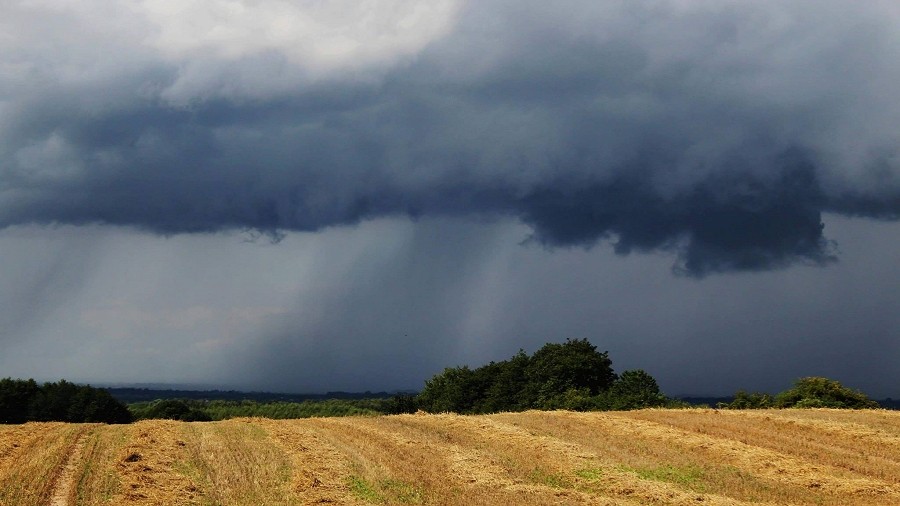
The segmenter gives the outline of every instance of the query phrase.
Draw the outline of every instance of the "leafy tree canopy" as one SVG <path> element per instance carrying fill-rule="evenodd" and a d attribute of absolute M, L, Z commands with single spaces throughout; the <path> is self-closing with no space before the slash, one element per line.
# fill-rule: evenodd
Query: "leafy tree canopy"
<path fill-rule="evenodd" d="M 862 392 L 845 387 L 837 381 L 822 377 L 806 377 L 796 380 L 794 387 L 778 394 L 775 398 L 775 407 L 821 407 L 855 409 L 878 408 L 878 403 L 870 399 Z"/>
<path fill-rule="evenodd" d="M 643 370 L 629 370 L 622 373 L 612 386 L 610 390 L 610 398 L 617 403 L 612 406 L 613 409 L 635 409 L 660 406 L 665 404 L 667 400 L 660 391 L 658 384 L 654 378 Z"/>
<path fill-rule="evenodd" d="M 775 401 L 773 396 L 767 393 L 763 393 L 757 392 L 749 393 L 743 390 L 739 390 L 735 395 L 734 400 L 726 406 L 722 406 L 732 409 L 764 409 L 773 407 Z"/>
<path fill-rule="evenodd" d="M 139 419 L 166 419 L 186 421 L 210 421 L 213 419 L 204 411 L 191 406 L 185 400 L 177 399 L 166 399 L 152 402 L 146 405 L 145 409 L 135 410 L 135 417 Z"/>
<path fill-rule="evenodd" d="M 800 408 L 818 408 L 865 409 L 880 408 L 879 404 L 869 398 L 862 392 L 845 387 L 837 381 L 822 377 L 805 377 L 797 379 L 793 387 L 774 396 L 764 393 L 748 393 L 742 390 L 737 392 L 734 399 L 731 403 L 719 405 L 721 407 L 731 409 Z"/>
<path fill-rule="evenodd" d="M 8 378 L 0 380 L 0 423 L 24 423 L 28 421 L 58 421 L 78 423 L 87 422 L 120 423 L 128 423 L 132 420 L 131 415 L 126 406 L 112 397 L 106 390 L 95 388 L 85 385 L 77 385 L 63 380 L 53 383 L 45 383 L 39 386 L 33 379 L 25 380 L 16 380 Z"/>
<path fill-rule="evenodd" d="M 419 408 L 432 412 L 481 413 L 530 409 L 628 409 L 663 405 L 668 401 L 660 392 L 656 381 L 644 371 L 626 371 L 620 379 L 614 372 L 607 352 L 599 352 L 595 346 L 585 339 L 570 339 L 563 343 L 548 343 L 530 356 L 521 350 L 509 360 L 494 362 L 476 369 L 465 366 L 449 368 L 427 381 L 417 400 Z"/>

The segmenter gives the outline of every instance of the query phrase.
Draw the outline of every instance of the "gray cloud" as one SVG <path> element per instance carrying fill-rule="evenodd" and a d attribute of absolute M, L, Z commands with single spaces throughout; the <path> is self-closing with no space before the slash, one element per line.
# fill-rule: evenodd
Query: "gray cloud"
<path fill-rule="evenodd" d="M 894 88 L 900 75 L 898 13 L 892 2 L 872 2 L 860 7 L 838 2 L 630 2 L 626 4 L 507 2 L 469 3 L 444 30 L 425 32 L 417 46 L 399 42 L 359 65 L 299 57 L 284 46 L 248 48 L 198 39 L 191 43 L 159 34 L 178 26 L 138 10 L 117 12 L 132 31 L 101 30 L 70 48 L 64 44 L 101 21 L 79 17 L 73 28 L 56 26 L 59 13 L 29 18 L 32 42 L 43 36 L 54 42 L 4 53 L 4 65 L 15 70 L 3 83 L 0 140 L 0 226 L 33 223 L 124 225 L 163 234 L 252 229 L 275 236 L 285 231 L 314 231 L 386 216 L 511 217 L 531 226 L 534 240 L 549 246 L 590 246 L 609 239 L 619 252 L 666 250 L 677 254 L 676 270 L 697 276 L 719 271 L 768 269 L 798 262 L 827 263 L 835 257 L 823 230 L 823 211 L 895 220 L 900 212 L 900 106 Z"/>

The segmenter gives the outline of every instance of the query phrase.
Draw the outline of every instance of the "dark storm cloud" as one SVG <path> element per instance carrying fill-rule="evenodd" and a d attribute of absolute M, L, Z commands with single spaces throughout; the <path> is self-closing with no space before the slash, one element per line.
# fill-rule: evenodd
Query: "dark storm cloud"
<path fill-rule="evenodd" d="M 591 246 L 602 240 L 613 241 L 617 252 L 672 250 L 678 257 L 676 269 L 695 276 L 718 271 L 767 269 L 797 262 L 825 263 L 834 258 L 822 224 L 822 212 L 895 219 L 900 211 L 900 125 L 894 77 L 899 77 L 897 10 L 889 1 L 850 6 L 838 2 L 756 3 L 667 2 L 572 2 L 552 6 L 534 2 L 476 2 L 464 9 L 452 30 L 400 63 L 381 64 L 377 71 L 332 71 L 320 79 L 307 79 L 291 60 L 272 48 L 223 60 L 221 56 L 154 53 L 133 39 L 136 61 L 76 85 L 57 77 L 66 56 L 45 63 L 51 79 L 24 78 L 3 88 L 0 181 L 0 227 L 26 223 L 104 224 L 125 225 L 164 234 L 250 228 L 276 237 L 285 230 L 312 231 L 384 216 L 495 216 L 516 218 L 532 227 L 534 240 L 549 246 Z"/>
<path fill-rule="evenodd" d="M 639 179 L 617 180 L 610 184 L 587 187 L 564 193 L 554 188 L 530 195 L 522 210 L 523 220 L 535 228 L 538 240 L 550 244 L 590 244 L 611 232 L 617 235 L 615 249 L 619 253 L 667 248 L 679 249 L 682 263 L 677 267 L 688 273 L 701 274 L 712 271 L 765 269 L 803 259 L 819 263 L 832 259 L 829 245 L 822 235 L 823 226 L 820 215 L 822 202 L 811 167 L 790 157 L 772 161 L 778 179 L 764 183 L 736 174 L 710 179 L 674 199 L 665 200 L 646 188 L 646 182 Z"/>

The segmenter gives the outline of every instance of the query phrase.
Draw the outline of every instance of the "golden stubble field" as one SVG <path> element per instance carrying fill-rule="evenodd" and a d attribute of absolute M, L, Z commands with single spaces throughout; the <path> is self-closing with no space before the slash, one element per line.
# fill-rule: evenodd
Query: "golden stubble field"
<path fill-rule="evenodd" d="M 820 410 L 739 411 L 694 410 L 645 410 L 609 413 L 531 412 L 482 416 L 412 415 L 291 420 L 241 419 L 209 423 L 150 421 L 118 426 L 86 424 L 36 423 L 0 427 L 0 505 L 137 505 L 476 504 L 768 504 L 881 505 L 900 504 L 900 412 Z"/>

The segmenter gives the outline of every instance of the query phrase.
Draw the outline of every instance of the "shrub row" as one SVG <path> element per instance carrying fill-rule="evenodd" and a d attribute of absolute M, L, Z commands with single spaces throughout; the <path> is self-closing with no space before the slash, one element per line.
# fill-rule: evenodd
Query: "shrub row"
<path fill-rule="evenodd" d="M 770 394 L 757 392 L 749 393 L 742 390 L 736 392 L 733 402 L 727 403 L 720 403 L 717 407 L 729 409 L 755 409 L 778 408 L 830 408 L 853 409 L 870 409 L 882 407 L 876 402 L 870 399 L 863 393 L 846 387 L 837 381 L 822 377 L 805 377 L 797 380 L 793 387 L 774 396 Z"/>

